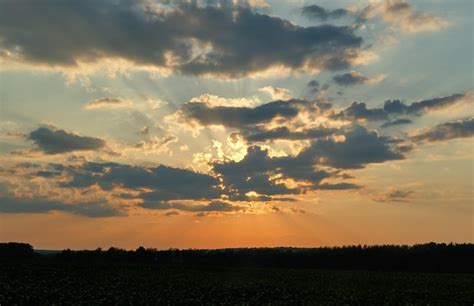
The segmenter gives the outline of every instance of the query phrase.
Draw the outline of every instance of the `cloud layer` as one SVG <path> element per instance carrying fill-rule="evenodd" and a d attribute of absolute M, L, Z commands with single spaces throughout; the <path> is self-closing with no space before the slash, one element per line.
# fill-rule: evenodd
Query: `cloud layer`
<path fill-rule="evenodd" d="M 38 147 L 38 149 L 47 154 L 53 154 L 66 153 L 76 151 L 99 150 L 105 146 L 105 141 L 101 139 L 92 137 L 82 136 L 62 130 L 58 130 L 45 127 L 41 127 L 28 134 L 27 138 L 33 141 Z"/>
<path fill-rule="evenodd" d="M 452 122 L 448 122 L 440 124 L 430 128 L 424 129 L 414 134 L 411 138 L 415 141 L 422 142 L 429 142 L 444 141 L 452 139 L 474 137 L 474 118 L 472 117 Z"/>
<path fill-rule="evenodd" d="M 159 70 L 194 75 L 212 75 L 230 78 L 237 78 L 274 69 L 313 71 L 324 69 L 330 70 L 348 68 L 359 55 L 362 39 L 356 35 L 350 27 L 327 25 L 301 27 L 283 19 L 255 12 L 248 6 L 235 5 L 230 1 L 219 1 L 218 5 L 201 6 L 184 2 L 174 5 L 167 3 L 154 3 L 145 1 L 113 0 L 99 1 L 47 0 L 39 2 L 34 0 L 0 1 L 0 53 L 7 64 L 13 61 L 37 65 L 70 68 L 78 67 L 82 63 L 94 64 L 106 59 L 120 59 L 137 66 L 154 68 Z"/>

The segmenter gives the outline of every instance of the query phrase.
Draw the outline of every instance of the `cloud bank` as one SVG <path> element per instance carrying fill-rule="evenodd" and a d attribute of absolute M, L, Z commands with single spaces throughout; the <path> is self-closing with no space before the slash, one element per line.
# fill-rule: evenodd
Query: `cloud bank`
<path fill-rule="evenodd" d="M 105 60 L 122 60 L 134 66 L 151 68 L 164 73 L 180 73 L 188 75 L 211 75 L 226 78 L 238 78 L 276 70 L 313 72 L 326 69 L 331 70 L 349 68 L 361 53 L 362 38 L 358 37 L 350 27 L 329 25 L 302 27 L 280 18 L 256 12 L 249 6 L 234 5 L 231 1 L 220 1 L 214 5 L 199 6 L 193 2 L 158 2 L 119 0 L 92 1 L 52 0 L 39 1 L 32 0 L 0 1 L 0 52 L 5 64 L 20 63 L 31 65 L 66 68 L 77 68 L 84 64 L 95 64 Z"/>

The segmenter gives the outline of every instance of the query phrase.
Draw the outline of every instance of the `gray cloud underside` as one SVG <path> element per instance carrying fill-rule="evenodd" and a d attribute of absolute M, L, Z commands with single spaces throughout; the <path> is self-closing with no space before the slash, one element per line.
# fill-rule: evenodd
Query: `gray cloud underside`
<path fill-rule="evenodd" d="M 370 79 L 360 74 L 352 73 L 346 73 L 344 74 L 336 75 L 333 77 L 333 81 L 337 84 L 341 86 L 351 86 L 365 83 Z"/>
<path fill-rule="evenodd" d="M 442 141 L 459 138 L 466 138 L 474 136 L 474 117 L 471 117 L 457 121 L 451 122 L 442 123 L 430 128 L 423 130 L 419 133 L 411 138 L 418 142 L 431 142 Z"/>
<path fill-rule="evenodd" d="M 325 21 L 328 19 L 335 19 L 347 16 L 351 14 L 348 10 L 344 9 L 328 10 L 320 6 L 316 5 L 309 5 L 302 8 L 302 14 L 308 18 L 318 20 Z"/>
<path fill-rule="evenodd" d="M 221 6 L 199 6 L 182 2 L 176 5 L 162 4 L 167 10 L 157 10 L 145 1 L 115 0 L 94 1 L 90 0 L 77 1 L 71 0 L 8 0 L 0 2 L 0 54 L 11 54 L 29 63 L 73 68 L 79 62 L 96 62 L 106 58 L 122 58 L 139 65 L 170 68 L 174 71 L 192 75 L 215 74 L 234 78 L 265 70 L 276 65 L 294 69 L 305 67 L 334 70 L 348 68 L 361 49 L 362 39 L 354 34 L 352 28 L 329 25 L 302 27 L 293 24 L 286 20 L 252 11 L 249 7 L 235 6 L 229 1 L 220 1 Z"/>
<path fill-rule="evenodd" d="M 307 86 L 312 94 L 318 93 L 320 90 L 320 83 L 316 80 L 312 80 L 308 82 Z"/>
<path fill-rule="evenodd" d="M 196 205 L 180 203 L 160 202 L 161 201 L 148 202 L 146 201 L 139 205 L 144 208 L 162 210 L 174 209 L 179 210 L 193 212 L 227 212 L 238 211 L 243 210 L 243 207 L 235 205 L 229 202 L 217 200 L 213 200 L 207 204 L 200 204 Z"/>
<path fill-rule="evenodd" d="M 11 196 L 0 196 L 0 212 L 5 213 L 49 213 L 55 211 L 60 211 L 90 217 L 103 217 L 124 216 L 125 212 L 110 205 L 104 202 L 91 202 L 70 204 L 66 204 L 62 202 L 49 199 L 35 198 L 18 198 Z"/>
<path fill-rule="evenodd" d="M 404 118 L 400 118 L 392 121 L 388 121 L 384 123 L 381 127 L 385 128 L 393 126 L 396 126 L 410 124 L 413 122 L 411 119 Z"/>
<path fill-rule="evenodd" d="M 212 107 L 204 103 L 196 102 L 187 103 L 182 106 L 181 110 L 185 116 L 196 121 L 205 126 L 212 125 L 220 125 L 230 127 L 241 128 L 247 126 L 260 124 L 268 122 L 278 117 L 286 119 L 290 119 L 298 115 L 300 109 L 309 107 L 312 103 L 302 100 L 297 100 L 293 99 L 286 101 L 275 101 L 252 108 L 250 107 L 226 107 L 222 106 Z"/>
<path fill-rule="evenodd" d="M 33 141 L 38 147 L 38 149 L 47 154 L 53 154 L 66 153 L 75 151 L 94 150 L 98 150 L 104 147 L 106 143 L 102 139 L 77 135 L 63 130 L 55 130 L 45 127 L 41 127 L 28 134 L 27 138 Z"/>
<path fill-rule="evenodd" d="M 130 189 L 141 190 L 149 189 L 153 191 L 145 191 L 141 192 L 138 198 L 148 201 L 188 200 L 217 199 L 223 193 L 218 187 L 218 180 L 212 176 L 201 174 L 188 170 L 163 166 L 151 167 L 144 167 L 113 163 L 96 163 L 90 162 L 84 164 L 79 167 L 68 167 L 64 170 L 71 178 L 67 183 L 63 183 L 61 187 L 88 187 L 93 185 L 97 185 L 105 190 L 110 190 L 116 187 L 121 187 Z"/>
<path fill-rule="evenodd" d="M 269 130 L 264 130 L 260 128 L 255 128 L 243 130 L 241 134 L 247 141 L 252 142 L 262 142 L 274 140 L 299 140 L 314 139 L 329 136 L 337 132 L 337 129 L 333 128 L 327 128 L 320 126 L 322 127 L 308 129 L 301 131 L 292 131 L 286 127 L 280 127 Z"/>
<path fill-rule="evenodd" d="M 379 121 L 388 120 L 392 117 L 405 116 L 403 115 L 414 116 L 418 116 L 430 111 L 449 107 L 463 100 L 466 96 L 466 94 L 454 94 L 449 96 L 441 97 L 414 102 L 408 105 L 398 100 L 388 100 L 384 102 L 383 108 L 367 108 L 366 103 L 353 102 L 352 105 L 339 113 L 333 115 L 332 117 L 336 119 L 353 119 L 351 120 L 363 119 L 375 121 Z M 405 120 L 392 122 L 392 125 L 410 123 Z"/>

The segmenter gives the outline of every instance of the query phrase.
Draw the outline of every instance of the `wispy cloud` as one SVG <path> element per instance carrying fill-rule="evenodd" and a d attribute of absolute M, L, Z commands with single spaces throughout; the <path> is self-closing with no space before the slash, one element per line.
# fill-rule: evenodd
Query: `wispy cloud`
<path fill-rule="evenodd" d="M 90 101 L 85 104 L 85 108 L 88 109 L 97 109 L 112 108 L 110 109 L 119 108 L 129 108 L 133 106 L 133 102 L 119 98 L 106 97 L 95 100 L 91 101 Z"/>

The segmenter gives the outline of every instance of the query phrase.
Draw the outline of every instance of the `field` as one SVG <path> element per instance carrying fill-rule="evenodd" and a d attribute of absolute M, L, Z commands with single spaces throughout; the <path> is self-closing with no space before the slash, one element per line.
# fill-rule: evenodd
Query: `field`
<path fill-rule="evenodd" d="M 105 304 L 245 304 L 257 305 L 266 304 L 353 304 L 369 304 L 373 305 L 396 304 L 417 304 L 446 305 L 459 304 L 472 305 L 474 298 L 474 274 L 468 274 L 360 271 L 338 271 L 303 269 L 248 267 L 244 268 L 230 267 L 218 268 L 162 266 L 147 262 L 107 262 L 70 262 L 44 257 L 23 259 L 5 259 L 0 261 L 0 305 L 23 304 L 45 305 L 60 304 L 88 305 Z"/>

